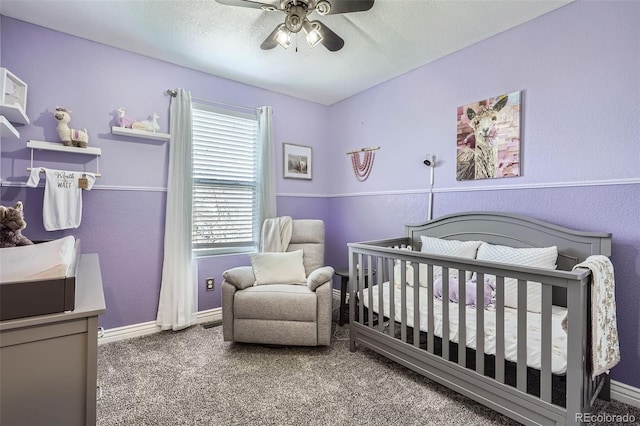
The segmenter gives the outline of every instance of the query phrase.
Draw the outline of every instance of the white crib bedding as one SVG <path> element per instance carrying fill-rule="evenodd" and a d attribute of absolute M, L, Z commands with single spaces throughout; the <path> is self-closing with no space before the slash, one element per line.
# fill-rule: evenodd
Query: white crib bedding
<path fill-rule="evenodd" d="M 567 365 L 567 336 L 561 325 L 563 319 L 567 314 L 567 308 L 553 305 L 552 310 L 552 373 L 557 374 L 565 374 Z M 537 369 L 541 369 L 541 314 L 527 311 L 527 366 Z M 517 309 L 505 307 L 505 359 L 517 363 Z M 485 335 L 484 350 L 486 354 L 495 355 L 496 345 L 496 315 L 494 311 L 485 309 L 484 314 L 484 331 Z M 470 306 L 466 306 L 466 347 L 476 349 L 476 309 Z M 458 304 L 449 302 L 449 340 L 458 344 L 458 323 L 459 319 Z M 420 330 L 427 332 L 428 315 L 427 288 L 419 286 L 420 296 Z M 442 301 L 434 298 L 434 334 L 442 338 Z M 407 326 L 413 327 L 414 312 L 413 287 L 408 286 L 406 290 L 406 310 Z M 374 285 L 369 288 L 363 289 L 363 299 L 364 306 L 369 307 L 369 290 L 372 289 L 373 306 L 372 310 L 378 314 L 379 307 L 378 298 L 379 293 L 378 286 Z M 401 322 L 401 289 L 394 287 L 395 322 Z M 383 284 L 383 302 L 384 316 L 389 318 L 390 313 L 389 304 L 389 282 Z"/>

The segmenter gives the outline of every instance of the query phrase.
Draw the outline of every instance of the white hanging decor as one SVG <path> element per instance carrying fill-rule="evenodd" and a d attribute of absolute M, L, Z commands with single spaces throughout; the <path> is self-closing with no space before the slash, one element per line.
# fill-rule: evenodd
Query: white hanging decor
<path fill-rule="evenodd" d="M 373 151 L 380 149 L 380 147 L 370 147 L 366 148 L 362 148 L 358 150 L 347 152 L 347 155 L 351 155 L 352 166 L 357 180 L 361 182 L 366 180 L 371 172 L 375 157 L 375 152 Z M 364 153 L 363 157 L 360 156 L 361 153 Z"/>

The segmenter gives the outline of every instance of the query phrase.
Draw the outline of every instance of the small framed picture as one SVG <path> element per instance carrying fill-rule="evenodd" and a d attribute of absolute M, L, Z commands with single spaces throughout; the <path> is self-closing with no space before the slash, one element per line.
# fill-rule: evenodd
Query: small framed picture
<path fill-rule="evenodd" d="M 283 178 L 300 179 L 312 180 L 312 147 L 293 144 L 283 143 Z"/>

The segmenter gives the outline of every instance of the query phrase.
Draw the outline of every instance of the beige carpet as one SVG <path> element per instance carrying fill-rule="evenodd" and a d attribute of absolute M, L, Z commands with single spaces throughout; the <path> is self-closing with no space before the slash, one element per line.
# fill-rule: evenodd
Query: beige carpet
<path fill-rule="evenodd" d="M 335 325 L 334 339 L 330 347 L 308 348 L 293 347 L 281 348 L 223 342 L 221 326 L 208 329 L 198 326 L 179 332 L 165 332 L 150 336 L 102 345 L 99 349 L 98 383 L 103 387 L 103 396 L 98 402 L 98 425 L 151 425 L 155 426 L 198 425 L 516 425 L 513 421 L 370 351 L 362 348 L 352 354 L 348 348 L 348 324 L 340 328 Z M 598 402 L 597 412 L 611 414 L 633 413 L 639 421 L 640 411 L 616 402 L 606 403 Z"/>

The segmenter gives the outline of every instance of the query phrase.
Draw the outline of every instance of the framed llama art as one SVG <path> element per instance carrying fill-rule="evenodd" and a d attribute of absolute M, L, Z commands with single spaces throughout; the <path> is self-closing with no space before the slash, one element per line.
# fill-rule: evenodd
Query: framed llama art
<path fill-rule="evenodd" d="M 456 177 L 458 181 L 520 176 L 520 129 L 521 91 L 516 91 L 459 107 L 457 111 L 457 158 Z"/>

